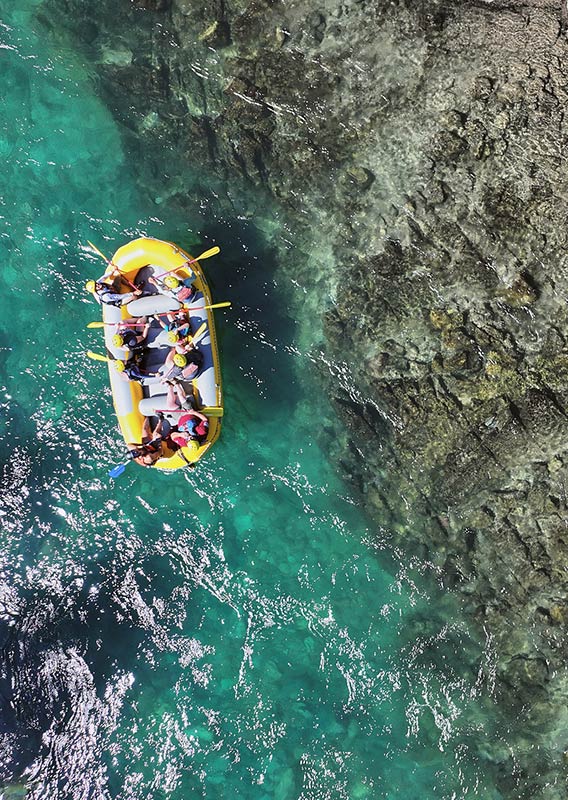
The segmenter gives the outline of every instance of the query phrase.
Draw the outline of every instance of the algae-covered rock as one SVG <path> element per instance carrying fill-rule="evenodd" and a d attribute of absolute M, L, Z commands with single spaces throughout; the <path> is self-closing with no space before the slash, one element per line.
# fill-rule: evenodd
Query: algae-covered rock
<path fill-rule="evenodd" d="M 513 378 L 516 374 L 515 369 L 516 365 L 515 360 L 505 353 L 494 350 L 490 350 L 486 355 L 484 371 L 489 378 L 496 379 Z"/>
<path fill-rule="evenodd" d="M 355 164 L 347 168 L 346 174 L 348 178 L 359 191 L 364 191 L 370 187 L 375 180 L 375 176 L 369 169 Z"/>
<path fill-rule="evenodd" d="M 463 314 L 455 309 L 438 309 L 434 308 L 430 309 L 429 316 L 431 322 L 434 327 L 439 330 L 444 330 L 449 328 L 458 327 L 463 324 Z"/>
<path fill-rule="evenodd" d="M 515 308 L 527 306 L 533 304 L 537 299 L 538 295 L 537 291 L 522 274 L 517 274 L 514 278 L 510 286 L 502 288 L 498 292 L 498 296 L 502 298 L 508 305 Z"/>

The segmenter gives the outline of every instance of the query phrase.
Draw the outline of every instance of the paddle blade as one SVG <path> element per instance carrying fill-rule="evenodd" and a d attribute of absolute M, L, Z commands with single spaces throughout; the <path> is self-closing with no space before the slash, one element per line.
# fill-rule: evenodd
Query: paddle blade
<path fill-rule="evenodd" d="M 93 360 L 108 362 L 109 360 L 107 357 L 89 350 L 90 351 L 87 351 L 86 355 Z"/>
<path fill-rule="evenodd" d="M 213 309 L 225 307 L 229 307 L 233 304 L 229 301 L 226 301 L 215 304 L 202 306 L 182 306 L 183 310 L 191 311 L 205 310 L 209 309 Z"/>
<path fill-rule="evenodd" d="M 205 407 L 200 409 L 202 413 L 209 417 L 216 417 L 218 418 L 223 417 L 224 411 L 223 407 Z"/>
<path fill-rule="evenodd" d="M 205 332 L 207 328 L 207 323 L 208 322 L 204 321 L 194 334 L 190 337 L 192 343 L 195 343 L 197 339 L 201 337 Z"/>
<path fill-rule="evenodd" d="M 105 326 L 105 323 L 101 321 L 95 321 L 88 323 L 86 327 L 89 328 L 101 328 Z"/>
<path fill-rule="evenodd" d="M 113 478 L 117 478 L 118 477 L 125 471 L 126 467 L 126 463 L 121 463 L 116 466 L 112 469 L 108 471 L 108 473 L 109 477 Z"/>
<path fill-rule="evenodd" d="M 203 260 L 216 255 L 220 252 L 220 248 L 218 246 L 214 246 L 200 255 L 191 261 L 198 261 Z"/>

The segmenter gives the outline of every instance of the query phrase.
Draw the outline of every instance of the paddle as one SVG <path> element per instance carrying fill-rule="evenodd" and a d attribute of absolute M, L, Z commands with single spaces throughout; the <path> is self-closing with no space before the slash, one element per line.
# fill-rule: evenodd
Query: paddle
<path fill-rule="evenodd" d="M 139 457 L 147 454 L 152 451 L 148 449 L 150 445 L 157 443 L 162 439 L 159 435 L 158 437 L 151 440 L 148 444 L 137 447 L 135 451 L 130 451 L 129 460 L 121 463 L 117 465 L 110 470 L 108 472 L 109 477 L 115 478 L 121 475 L 125 470 L 127 465 Z"/>
<path fill-rule="evenodd" d="M 197 410 L 209 417 L 222 417 L 225 410 L 221 407 L 205 407 Z M 155 413 L 177 413 L 181 414 L 186 413 L 191 413 L 192 409 L 155 409 Z"/>
<path fill-rule="evenodd" d="M 191 341 L 191 343 L 195 343 L 196 340 L 201 337 L 204 332 L 206 331 L 207 327 L 207 323 L 208 322 L 204 321 L 197 330 L 194 334 L 188 334 L 183 341 Z"/>
<path fill-rule="evenodd" d="M 220 252 L 220 248 L 218 246 L 214 246 L 208 250 L 203 253 L 198 257 L 188 260 L 178 267 L 174 267 L 153 277 L 156 279 L 159 279 L 164 276 L 170 273 L 178 271 L 190 265 L 218 254 Z"/>
<path fill-rule="evenodd" d="M 108 325 L 120 325 L 124 327 L 139 327 L 141 323 L 133 323 L 109 322 L 95 321 L 87 324 L 86 328 L 101 328 Z M 232 305 L 230 301 L 225 301 L 219 303 L 206 306 L 187 307 L 183 307 L 179 310 L 195 311 L 200 310 L 205 310 L 231 306 Z M 171 313 L 175 313 L 176 312 L 168 312 L 152 315 L 150 316 L 166 316 Z"/>
<path fill-rule="evenodd" d="M 94 360 L 100 361 L 107 362 L 114 360 L 115 359 L 111 359 L 106 356 L 94 352 L 89 350 L 86 354 L 88 357 Z"/>
<path fill-rule="evenodd" d="M 87 356 L 94 360 L 101 361 L 109 363 L 118 361 L 116 359 L 112 359 L 92 351 L 87 351 Z M 153 377 L 157 374 L 155 373 L 149 372 L 138 368 L 139 373 L 144 376 Z M 129 381 L 134 379 L 128 378 Z"/>
<path fill-rule="evenodd" d="M 124 323 L 120 321 L 117 322 L 107 323 L 100 321 L 93 321 L 95 322 L 88 323 L 86 327 L 92 329 L 97 328 L 101 328 L 105 326 L 113 326 L 128 327 L 143 327 L 143 323 Z"/>
<path fill-rule="evenodd" d="M 199 327 L 194 334 L 189 334 L 171 345 L 174 347 L 178 344 L 181 344 L 185 342 L 192 344 L 196 343 L 198 339 L 200 339 L 207 330 L 207 323 L 205 320 Z"/>
<path fill-rule="evenodd" d="M 120 272 L 122 278 L 125 282 L 129 284 L 132 289 L 138 290 L 138 287 L 127 278 L 114 263 L 110 260 L 93 244 L 88 240 L 87 241 L 88 245 L 110 266 L 116 269 Z"/>
<path fill-rule="evenodd" d="M 186 340 L 191 338 L 193 342 L 197 338 L 206 330 L 207 326 L 207 322 L 205 320 L 202 324 L 193 335 L 185 337 Z M 119 323 L 104 323 L 92 322 L 87 325 L 88 328 L 98 328 L 108 324 L 121 324 Z M 103 360 L 105 359 L 104 355 L 99 357 L 97 353 L 92 353 L 92 351 L 88 351 L 87 355 L 92 358 L 96 358 L 96 360 Z"/>
<path fill-rule="evenodd" d="M 208 305 L 200 306 L 181 306 L 180 310 L 190 311 L 214 309 L 224 307 L 229 307 L 232 305 L 231 301 L 224 301 L 217 303 Z M 168 313 L 177 313 L 172 311 L 159 314 L 154 316 L 167 316 Z"/>
<path fill-rule="evenodd" d="M 207 328 L 207 323 L 205 320 L 192 336 L 186 337 L 186 340 L 191 340 L 192 343 L 195 343 L 197 339 L 201 337 Z M 88 350 L 86 355 L 93 360 L 107 362 L 117 360 L 114 358 L 110 358 L 101 354 Z M 93 325 L 93 323 L 91 323 L 89 327 Z"/>
<path fill-rule="evenodd" d="M 115 467 L 108 471 L 108 476 L 112 478 L 117 478 L 125 471 L 126 467 L 132 461 L 127 461 L 129 462 L 124 462 L 115 466 Z"/>

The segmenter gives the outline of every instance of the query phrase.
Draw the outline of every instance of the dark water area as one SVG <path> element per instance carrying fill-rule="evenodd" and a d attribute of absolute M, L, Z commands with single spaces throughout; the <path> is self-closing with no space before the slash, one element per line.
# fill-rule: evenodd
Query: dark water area
<path fill-rule="evenodd" d="M 45 25 L 46 12 L 38 0 L 23 0 L 15 7 L 0 0 L 1 113 L 0 148 L 7 165 L 0 192 L 1 435 L 0 675 L 0 798 L 59 799 L 181 800 L 189 797 L 297 800 L 529 797 L 530 781 L 521 773 L 496 679 L 498 655 L 490 632 L 481 635 L 467 621 L 460 598 L 445 584 L 440 567 L 394 546 L 393 531 L 363 514 L 360 499 L 341 479 L 337 458 L 347 442 L 343 423 L 323 392 L 321 374 L 335 369 L 322 354 L 321 305 L 326 301 L 327 274 L 316 274 L 303 246 L 296 251 L 285 222 L 268 209 L 264 219 L 250 220 L 248 199 L 216 184 L 209 197 L 187 196 L 183 208 L 171 199 L 160 202 L 138 182 L 140 151 L 100 99 L 97 73 L 86 57 Z M 105 372 L 83 354 L 102 345 L 85 325 L 99 314 L 81 287 L 102 265 L 83 246 L 89 238 L 109 255 L 128 239 L 144 234 L 173 241 L 196 254 L 217 243 L 222 255 L 203 264 L 215 301 L 232 300 L 233 308 L 216 314 L 227 409 L 221 439 L 196 471 L 165 476 L 131 466 L 115 483 L 106 474 L 123 456 Z M 297 252 L 298 274 L 279 268 L 281 253 Z M 159 172 L 162 163 L 148 155 L 147 173 Z M 201 188 L 207 180 L 196 164 L 194 180 Z M 326 249 L 314 233 L 314 252 Z"/>

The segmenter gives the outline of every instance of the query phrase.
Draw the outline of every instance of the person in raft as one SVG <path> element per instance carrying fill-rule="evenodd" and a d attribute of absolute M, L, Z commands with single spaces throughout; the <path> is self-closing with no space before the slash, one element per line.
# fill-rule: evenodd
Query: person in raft
<path fill-rule="evenodd" d="M 173 344 L 181 338 L 188 335 L 191 331 L 189 318 L 184 308 L 174 312 L 168 312 L 166 316 L 166 320 L 161 319 L 163 315 L 154 315 L 163 330 L 168 331 L 168 338 Z"/>
<path fill-rule="evenodd" d="M 88 280 L 85 285 L 85 289 L 92 294 L 99 304 L 121 306 L 129 302 L 142 294 L 142 290 L 138 289 L 125 293 L 120 293 L 121 280 L 128 285 L 128 281 L 124 280 L 122 275 L 116 267 L 111 272 L 106 274 L 95 280 Z"/>
<path fill-rule="evenodd" d="M 190 380 L 196 377 L 200 370 L 203 363 L 203 354 L 194 347 L 188 354 L 170 353 L 160 370 L 162 374 L 161 382 L 167 384 L 175 383 L 186 380 Z M 172 357 L 170 361 L 170 354 Z"/>
<path fill-rule="evenodd" d="M 150 467 L 162 456 L 164 448 L 164 441 L 162 435 L 162 430 L 164 418 L 161 412 L 157 414 L 158 418 L 158 423 L 152 432 L 151 428 L 149 418 L 145 416 L 142 431 L 140 444 L 128 443 L 127 446 L 129 449 L 129 458 L 141 465 Z"/>
<path fill-rule="evenodd" d="M 131 358 L 127 361 L 125 361 L 118 359 L 114 361 L 114 366 L 117 372 L 123 376 L 125 380 L 138 382 L 144 385 L 155 382 L 150 379 L 154 377 L 158 374 L 154 372 L 143 372 L 139 367 L 135 358 Z"/>
<path fill-rule="evenodd" d="M 168 384 L 166 404 L 166 410 L 171 411 L 176 411 L 182 409 L 189 410 L 187 411 L 193 410 L 193 403 L 192 398 L 188 398 L 182 384 L 176 381 Z"/>
<path fill-rule="evenodd" d="M 206 439 L 209 426 L 209 421 L 205 414 L 196 410 L 192 410 L 181 416 L 177 425 L 177 431 L 170 432 L 170 437 L 175 443 L 181 447 L 191 446 L 191 442 L 200 444 Z M 192 449 L 197 449 L 194 444 Z"/>
<path fill-rule="evenodd" d="M 163 294 L 171 297 L 181 302 L 186 302 L 190 300 L 194 297 L 196 290 L 192 283 L 196 276 L 181 279 L 172 274 L 168 274 L 163 279 L 157 278 L 152 276 L 148 278 L 148 282 L 153 285 Z"/>
<path fill-rule="evenodd" d="M 196 450 L 199 443 L 206 439 L 209 426 L 209 421 L 205 414 L 193 408 L 192 399 L 187 397 L 185 390 L 179 382 L 168 386 L 166 405 L 166 410 L 186 412 L 179 417 L 177 425 L 177 431 L 170 432 L 169 439 L 180 447 L 190 447 Z"/>
<path fill-rule="evenodd" d="M 137 319 L 127 320 L 120 324 L 118 331 L 112 338 L 112 343 L 114 347 L 127 349 L 133 355 L 140 355 L 144 349 L 146 340 L 151 323 L 146 317 L 141 317 Z M 137 331 L 138 327 L 143 329 L 139 334 Z"/>
<path fill-rule="evenodd" d="M 177 331 L 170 331 L 168 337 L 173 345 L 165 360 L 163 367 L 161 371 L 165 373 L 170 369 L 174 362 L 176 354 L 185 356 L 188 364 L 193 363 L 200 368 L 202 364 L 203 358 L 202 354 L 197 350 L 192 336 L 190 335 L 182 338 Z M 195 374 L 190 377 L 195 377 L 198 370 L 193 370 Z"/>

